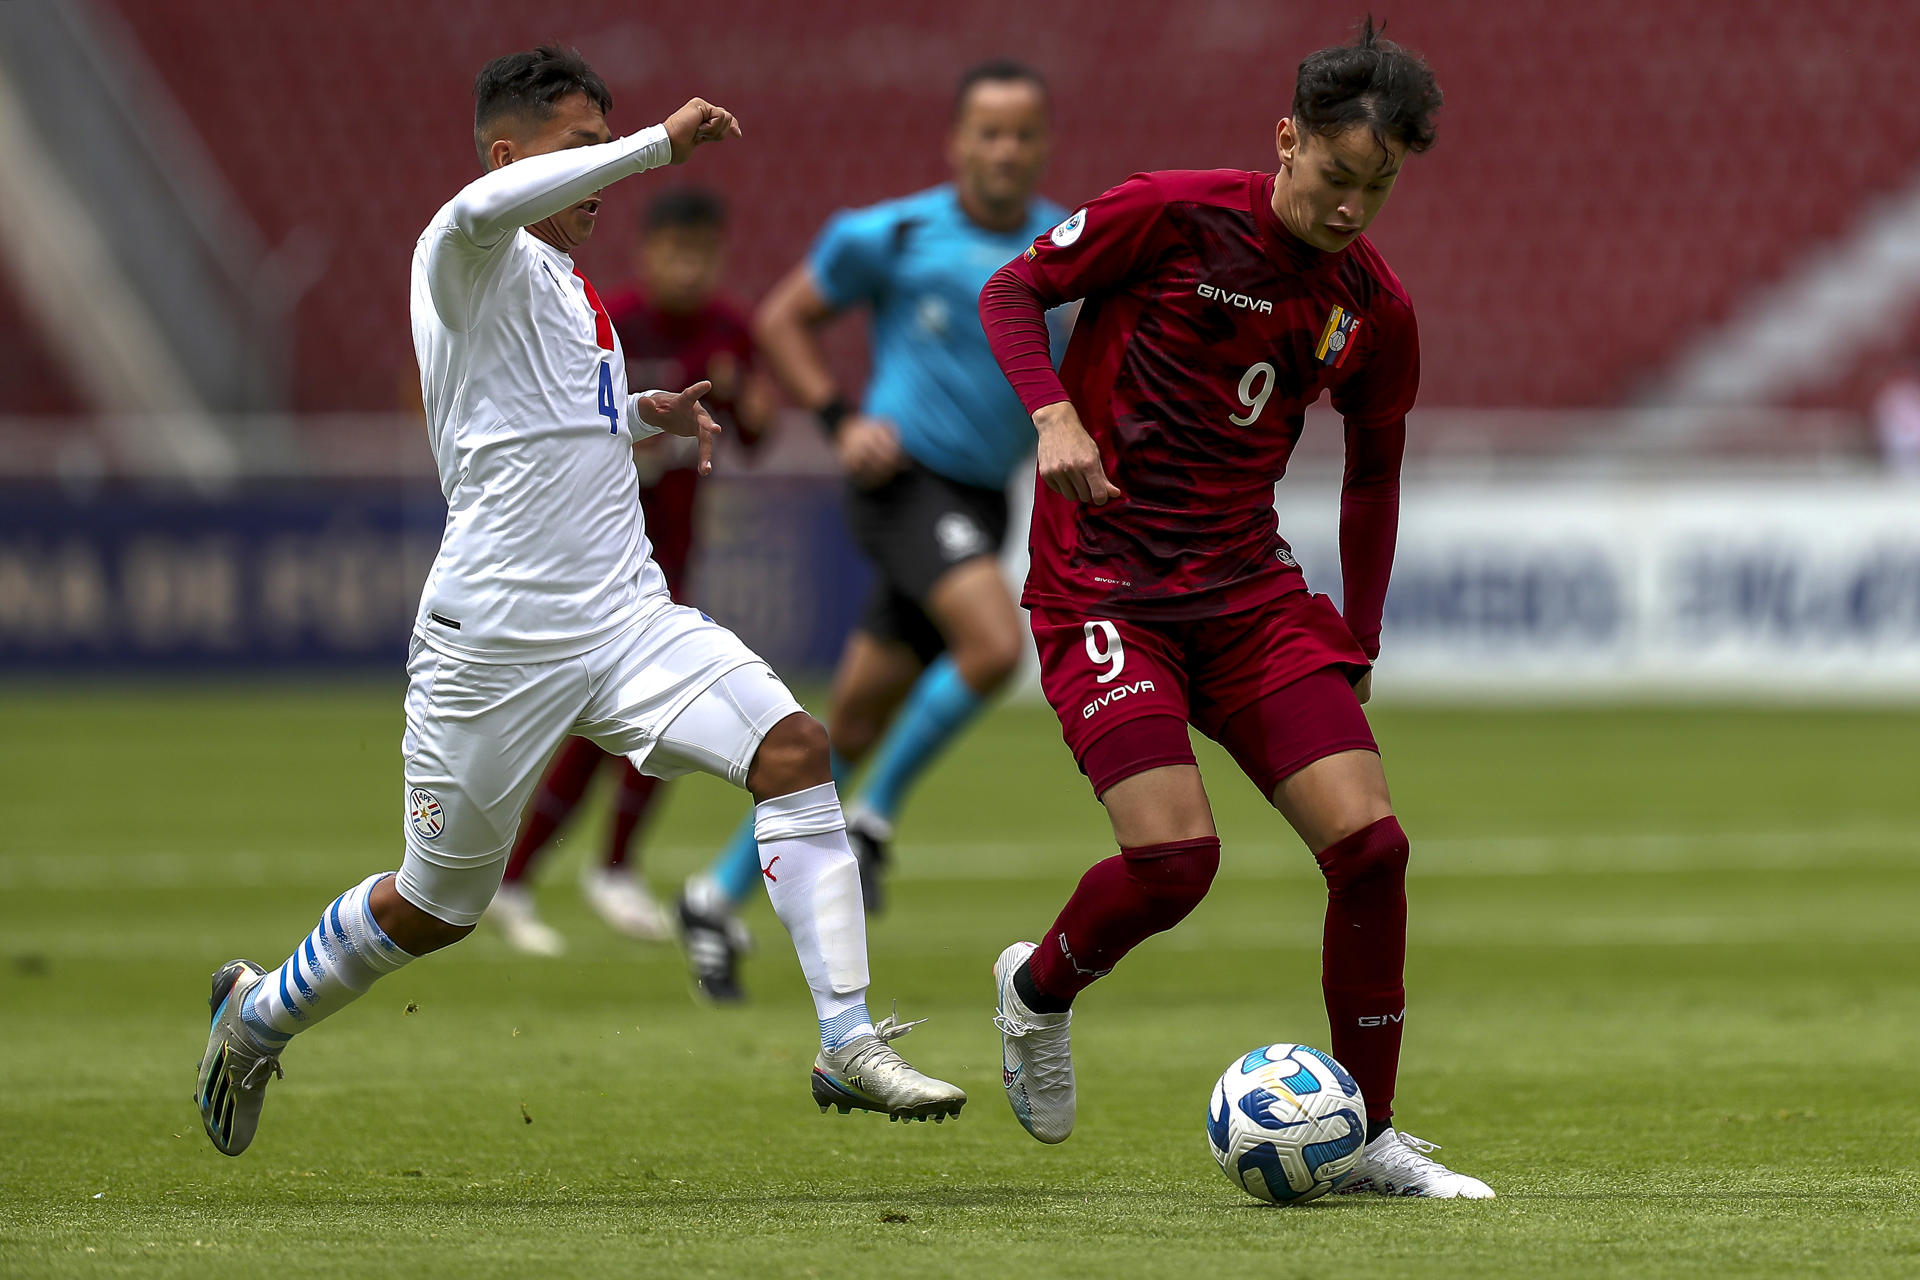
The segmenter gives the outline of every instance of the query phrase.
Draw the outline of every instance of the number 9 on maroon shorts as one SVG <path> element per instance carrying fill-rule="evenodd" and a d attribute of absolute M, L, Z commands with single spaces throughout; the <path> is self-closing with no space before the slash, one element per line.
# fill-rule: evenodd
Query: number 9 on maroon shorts
<path fill-rule="evenodd" d="M 1065 741 L 1098 795 L 1130 775 L 1166 765 L 1195 763 L 1184 725 L 1191 724 L 1226 748 L 1265 796 L 1284 777 L 1313 761 L 1346 749 L 1378 750 L 1352 686 L 1370 664 L 1329 599 L 1301 590 L 1244 612 L 1191 620 L 1147 621 L 1092 617 L 1044 607 L 1031 610 L 1031 623 L 1039 654 L 1043 691 L 1062 723 Z"/>

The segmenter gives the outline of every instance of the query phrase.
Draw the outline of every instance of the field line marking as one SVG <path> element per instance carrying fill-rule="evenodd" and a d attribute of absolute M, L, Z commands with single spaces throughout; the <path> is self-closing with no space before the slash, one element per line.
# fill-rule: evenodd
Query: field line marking
<path fill-rule="evenodd" d="M 1644 832 L 1472 837 L 1414 837 L 1412 874 L 1423 879 L 1593 874 L 1659 875 L 1751 870 L 1799 870 L 1886 865 L 1920 852 L 1920 829 L 1852 827 L 1705 832 Z M 146 852 L 65 852 L 41 850 L 0 855 L 0 890 L 255 888 L 333 885 L 354 852 L 344 845 L 321 848 L 264 848 L 190 854 L 166 850 Z M 1109 842 L 1091 830 L 1084 840 L 944 842 L 901 840 L 896 857 L 901 881 L 1053 881 L 1110 854 Z M 1283 827 L 1266 840 L 1229 839 L 1225 853 L 1231 875 L 1242 880 L 1316 879 L 1312 860 Z M 646 858 L 698 863 L 713 853 L 709 847 L 679 843 L 646 848 Z M 368 870 L 397 863 L 397 854 L 366 855 Z"/>

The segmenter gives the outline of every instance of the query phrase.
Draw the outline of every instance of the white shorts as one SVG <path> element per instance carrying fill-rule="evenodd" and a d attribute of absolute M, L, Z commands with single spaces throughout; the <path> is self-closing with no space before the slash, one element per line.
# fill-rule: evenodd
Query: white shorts
<path fill-rule="evenodd" d="M 476 663 L 440 654 L 416 637 L 410 656 L 404 741 L 405 856 L 395 886 L 410 903 L 450 925 L 474 925 L 497 892 L 521 815 L 549 758 L 564 737 L 574 733 L 628 758 L 644 772 L 664 779 L 702 770 L 741 786 L 766 732 L 802 709 L 779 678 L 733 634 L 696 610 L 676 605 L 664 608 L 576 658 L 516 665 Z"/>

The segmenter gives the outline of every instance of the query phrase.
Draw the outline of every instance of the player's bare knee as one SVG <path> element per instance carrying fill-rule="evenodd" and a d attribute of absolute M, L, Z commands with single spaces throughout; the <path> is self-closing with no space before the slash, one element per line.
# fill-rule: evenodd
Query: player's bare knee
<path fill-rule="evenodd" d="M 1144 781 L 1132 786 L 1133 779 L 1124 780 L 1099 796 L 1107 809 L 1114 837 L 1121 848 L 1143 847 L 1217 837 L 1209 803 L 1194 771 L 1194 786 L 1167 785 L 1164 780 L 1147 774 L 1135 775 Z M 1155 770 L 1164 775 L 1172 770 Z"/>
<path fill-rule="evenodd" d="M 829 744 L 826 730 L 811 715 L 796 713 L 777 723 L 761 742 L 748 772 L 747 787 L 757 800 L 788 794 L 832 781 Z"/>
<path fill-rule="evenodd" d="M 1011 631 L 1003 633 L 996 631 L 970 638 L 954 650 L 954 661 L 964 682 L 975 694 L 983 696 L 993 693 L 1005 685 L 1018 668 L 1023 653 L 1019 635 Z"/>
<path fill-rule="evenodd" d="M 1284 804 L 1278 786 L 1272 799 L 1276 808 L 1280 809 L 1310 849 L 1316 853 L 1350 840 L 1357 834 L 1393 816 L 1391 801 L 1386 794 L 1363 790 L 1316 797 L 1315 802 L 1306 806 Z"/>
<path fill-rule="evenodd" d="M 1344 797 L 1323 816 L 1328 836 L 1336 840 L 1349 838 L 1394 816 L 1391 799 L 1382 786 L 1379 790 L 1368 788 L 1358 789 Z"/>

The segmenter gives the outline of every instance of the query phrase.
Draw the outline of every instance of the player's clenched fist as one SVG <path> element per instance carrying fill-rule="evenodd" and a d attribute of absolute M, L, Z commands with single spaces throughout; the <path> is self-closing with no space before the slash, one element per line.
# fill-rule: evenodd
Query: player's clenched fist
<path fill-rule="evenodd" d="M 1104 470 L 1097 445 L 1084 428 L 1072 404 L 1064 401 L 1043 408 L 1033 415 L 1038 435 L 1038 468 L 1040 476 L 1050 489 L 1067 497 L 1098 506 L 1125 495 L 1108 478 Z"/>
<path fill-rule="evenodd" d="M 670 115 L 664 123 L 671 145 L 672 164 L 684 163 L 694 148 L 704 143 L 742 137 L 741 126 L 730 111 L 695 98 Z"/>
<path fill-rule="evenodd" d="M 835 448 L 844 471 L 862 488 L 878 488 L 896 475 L 906 461 L 896 430 L 890 423 L 863 415 L 851 415 L 835 435 Z"/>

